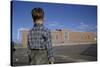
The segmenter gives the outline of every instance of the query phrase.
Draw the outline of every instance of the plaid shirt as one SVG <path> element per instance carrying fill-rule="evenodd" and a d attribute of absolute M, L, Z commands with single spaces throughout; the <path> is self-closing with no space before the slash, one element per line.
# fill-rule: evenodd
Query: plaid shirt
<path fill-rule="evenodd" d="M 46 49 L 48 54 L 49 59 L 50 58 L 53 57 L 52 43 L 51 40 L 51 34 L 50 30 L 44 27 L 43 24 L 34 24 L 33 28 L 29 31 L 28 38 L 28 48 L 31 49 Z"/>

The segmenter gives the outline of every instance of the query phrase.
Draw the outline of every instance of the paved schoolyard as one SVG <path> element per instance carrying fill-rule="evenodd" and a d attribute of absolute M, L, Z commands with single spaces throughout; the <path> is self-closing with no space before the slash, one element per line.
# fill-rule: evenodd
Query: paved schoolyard
<path fill-rule="evenodd" d="M 55 64 L 56 63 L 67 63 L 80 62 L 95 61 L 97 60 L 97 56 L 96 58 L 97 52 L 97 45 L 95 44 L 82 44 L 80 45 L 69 45 L 63 46 L 65 45 L 61 46 L 57 46 L 53 47 L 54 51 Z M 25 49 L 19 48 L 21 49 L 17 49 L 14 54 L 13 59 L 14 65 L 28 65 L 29 59 L 27 53 L 27 49 Z"/>

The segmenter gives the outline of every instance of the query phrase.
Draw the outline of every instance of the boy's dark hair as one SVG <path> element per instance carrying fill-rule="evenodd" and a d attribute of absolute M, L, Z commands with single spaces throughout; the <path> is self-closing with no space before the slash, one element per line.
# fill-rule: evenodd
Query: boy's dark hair
<path fill-rule="evenodd" d="M 42 8 L 36 8 L 32 9 L 32 13 L 31 11 L 32 17 L 34 21 L 35 22 L 40 19 L 42 19 L 43 21 L 44 16 L 44 12 Z"/>

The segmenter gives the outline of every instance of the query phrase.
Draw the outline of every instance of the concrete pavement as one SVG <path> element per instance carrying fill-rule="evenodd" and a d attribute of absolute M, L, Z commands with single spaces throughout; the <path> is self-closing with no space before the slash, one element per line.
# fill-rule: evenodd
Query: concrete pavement
<path fill-rule="evenodd" d="M 71 45 L 61 46 L 57 46 L 53 47 L 54 51 L 54 55 L 55 63 L 68 63 L 81 62 L 96 61 L 97 59 L 97 50 L 96 52 L 97 48 L 97 44 L 85 44 L 81 45 Z M 14 54 L 13 57 L 13 62 L 15 66 L 18 65 L 29 65 L 29 60 L 27 52 L 27 49 L 19 48 L 21 49 L 17 49 Z"/>

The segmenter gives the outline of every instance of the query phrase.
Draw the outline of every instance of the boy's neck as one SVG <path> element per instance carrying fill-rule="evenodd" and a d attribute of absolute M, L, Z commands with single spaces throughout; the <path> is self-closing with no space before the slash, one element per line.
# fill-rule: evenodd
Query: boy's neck
<path fill-rule="evenodd" d="M 41 24 L 39 25 L 43 24 L 43 21 L 42 20 L 38 20 L 34 23 L 39 24 Z"/>
<path fill-rule="evenodd" d="M 43 20 L 37 20 L 34 24 L 34 26 L 40 27 L 43 26 Z"/>

